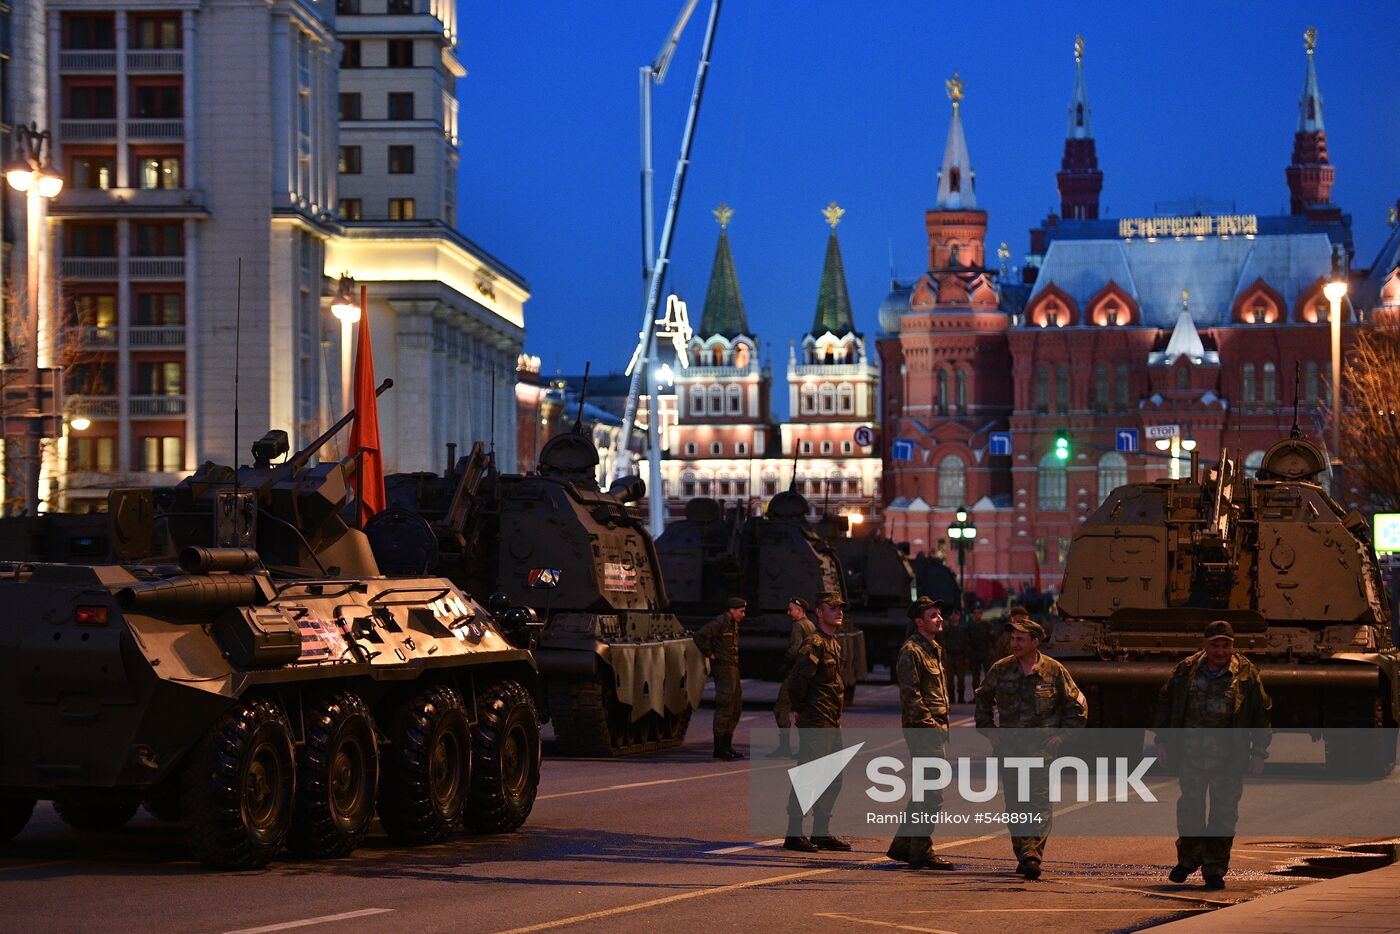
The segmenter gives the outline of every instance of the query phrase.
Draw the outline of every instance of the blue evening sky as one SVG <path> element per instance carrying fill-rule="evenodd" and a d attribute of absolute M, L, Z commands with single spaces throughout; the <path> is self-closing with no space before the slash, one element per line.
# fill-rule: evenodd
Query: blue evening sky
<path fill-rule="evenodd" d="M 963 114 L 980 207 L 989 212 L 988 257 L 1006 240 L 1018 265 L 1028 245 L 1027 230 L 1058 205 L 1056 186 L 1074 74 L 1074 33 L 1086 36 L 1085 68 L 1108 217 L 1153 214 L 1155 204 L 1200 198 L 1259 215 L 1287 213 L 1286 179 L 1305 68 L 1303 29 L 1318 26 L 1317 64 L 1336 183 L 1332 199 L 1353 215 L 1358 266 L 1369 266 L 1386 234 L 1386 211 L 1400 193 L 1400 2 L 1188 1 L 1165 3 L 949 3 L 932 0 L 725 0 L 676 234 L 670 283 L 687 299 L 697 324 L 718 230 L 710 211 L 723 199 L 735 209 L 730 236 L 751 326 L 784 362 L 788 343 L 811 325 L 827 233 L 820 210 L 833 199 L 848 211 L 839 232 L 858 329 L 873 337 L 876 308 L 888 289 L 891 248 L 896 273 L 911 278 L 927 266 L 923 214 L 932 204 L 950 117 L 944 82 L 956 68 L 967 86 Z M 625 367 L 641 320 L 638 68 L 652 60 L 681 6 L 680 0 L 462 3 L 459 53 L 470 73 L 457 87 L 461 101 L 460 227 L 529 280 L 527 351 L 541 356 L 546 375 Z M 710 0 L 701 0 L 655 101 L 658 235 L 669 190 Z"/>

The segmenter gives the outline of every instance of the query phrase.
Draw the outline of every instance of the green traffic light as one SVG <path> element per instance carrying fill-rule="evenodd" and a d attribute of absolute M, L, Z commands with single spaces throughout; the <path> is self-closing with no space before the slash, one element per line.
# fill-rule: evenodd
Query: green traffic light
<path fill-rule="evenodd" d="M 1070 441 L 1066 433 L 1061 433 L 1056 435 L 1055 444 L 1055 455 L 1058 460 L 1067 460 L 1070 456 Z"/>

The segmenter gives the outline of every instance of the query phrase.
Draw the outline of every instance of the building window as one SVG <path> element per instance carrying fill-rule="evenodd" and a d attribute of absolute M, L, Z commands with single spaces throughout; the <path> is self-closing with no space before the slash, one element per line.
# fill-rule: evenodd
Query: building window
<path fill-rule="evenodd" d="M 336 11 L 337 15 L 358 15 L 360 12 L 360 0 L 336 0 Z"/>
<path fill-rule="evenodd" d="M 141 458 L 140 469 L 147 472 L 176 471 L 184 469 L 182 456 L 183 438 L 176 436 L 149 436 L 141 439 Z"/>
<path fill-rule="evenodd" d="M 115 363 L 78 363 L 64 367 L 64 376 L 67 393 L 74 395 L 110 396 L 116 394 L 117 378 Z"/>
<path fill-rule="evenodd" d="M 353 221 L 358 221 L 363 219 L 363 213 L 362 200 L 357 198 L 351 199 L 348 198 L 344 199 L 340 199 L 338 205 L 338 212 L 342 220 Z"/>
<path fill-rule="evenodd" d="M 114 223 L 79 223 L 65 222 L 64 226 L 65 240 L 65 255 L 75 257 L 116 257 L 116 229 Z"/>
<path fill-rule="evenodd" d="M 389 200 L 389 220 L 402 221 L 415 219 L 415 201 L 411 198 L 394 198 Z"/>
<path fill-rule="evenodd" d="M 1246 408 L 1252 407 L 1256 400 L 1256 371 L 1253 363 L 1245 363 L 1242 368 L 1241 387 L 1242 404 Z"/>
<path fill-rule="evenodd" d="M 1055 376 L 1055 390 L 1057 411 L 1063 414 L 1069 411 L 1069 401 L 1070 391 L 1068 367 L 1062 366 L 1057 366 Z"/>
<path fill-rule="evenodd" d="M 712 456 L 718 456 L 722 454 L 722 444 L 719 442 L 712 442 L 709 449 Z"/>
<path fill-rule="evenodd" d="M 338 118 L 342 121 L 356 121 L 362 119 L 362 99 L 360 93 L 341 92 L 338 96 Z"/>
<path fill-rule="evenodd" d="M 711 496 L 712 490 L 712 482 L 708 479 L 703 479 L 699 481 L 699 490 L 700 496 L 705 497 Z"/>
<path fill-rule="evenodd" d="M 750 359 L 750 352 L 748 346 L 743 343 L 738 343 L 734 350 L 734 365 L 737 369 L 744 370 L 748 368 Z"/>
<path fill-rule="evenodd" d="M 1123 456 L 1115 452 L 1107 452 L 1100 460 L 1098 466 L 1098 503 L 1102 504 L 1113 490 L 1127 484 L 1127 464 Z"/>
<path fill-rule="evenodd" d="M 131 91 L 131 116 L 135 118 L 150 119 L 176 119 L 182 117 L 182 93 L 178 84 L 164 83 L 133 84 Z"/>
<path fill-rule="evenodd" d="M 399 15 L 408 15 L 414 12 L 413 5 L 415 0 L 388 0 L 387 9 L 388 14 Z"/>
<path fill-rule="evenodd" d="M 943 457 L 938 464 L 938 484 L 937 505 L 946 508 L 955 508 L 966 500 L 965 465 L 962 459 L 955 455 L 950 454 Z"/>
<path fill-rule="evenodd" d="M 722 497 L 727 497 L 731 495 L 732 491 L 731 481 L 728 478 L 717 480 L 718 495 Z"/>
<path fill-rule="evenodd" d="M 1318 364 L 1312 360 L 1305 364 L 1304 375 L 1304 385 L 1303 398 L 1307 404 L 1322 400 L 1318 394 L 1319 386 L 1319 371 Z"/>
<path fill-rule="evenodd" d="M 819 411 L 823 414 L 834 414 L 835 410 L 835 387 L 830 384 L 823 384 L 819 389 L 818 395 L 819 399 Z"/>
<path fill-rule="evenodd" d="M 814 414 L 816 410 L 816 387 L 812 385 L 808 384 L 803 386 L 800 391 L 800 413 L 806 415 Z"/>
<path fill-rule="evenodd" d="M 339 146 L 338 170 L 339 174 L 362 174 L 362 148 L 358 146 Z"/>
<path fill-rule="evenodd" d="M 832 442 L 828 440 L 826 441 L 822 441 L 820 450 L 822 454 L 830 454 L 833 450 Z"/>
<path fill-rule="evenodd" d="M 742 388 L 737 385 L 730 385 L 726 391 L 726 396 L 729 415 L 742 415 L 743 409 Z"/>
<path fill-rule="evenodd" d="M 707 412 L 711 415 L 722 415 L 724 411 L 724 407 L 723 388 L 718 385 L 710 385 L 707 392 L 708 406 Z"/>
<path fill-rule="evenodd" d="M 177 361 L 137 363 L 135 394 L 141 396 L 177 396 L 183 394 L 183 364 Z"/>
<path fill-rule="evenodd" d="M 689 442 L 684 445 L 684 451 L 687 456 L 695 456 L 697 453 L 697 445 L 693 442 Z"/>
<path fill-rule="evenodd" d="M 360 40 L 344 40 L 342 58 L 339 66 L 344 69 L 357 69 L 362 67 L 362 45 Z"/>
<path fill-rule="evenodd" d="M 812 442 L 808 441 L 802 441 L 800 447 L 800 452 L 803 454 L 812 454 Z"/>
<path fill-rule="evenodd" d="M 936 385 L 936 410 L 938 414 L 944 415 L 948 414 L 949 392 L 949 384 L 948 373 L 946 369 L 940 369 L 937 374 Z"/>
<path fill-rule="evenodd" d="M 88 14 L 67 13 L 63 15 L 63 48 L 73 50 L 109 50 L 115 48 L 115 37 L 114 18 L 111 13 L 101 14 Z"/>
<path fill-rule="evenodd" d="M 848 454 L 853 453 L 853 442 L 849 441 L 841 441 L 841 452 L 844 454 Z"/>
<path fill-rule="evenodd" d="M 74 189 L 105 190 L 113 186 L 115 157 L 108 155 L 76 155 L 70 157 L 68 178 Z"/>
<path fill-rule="evenodd" d="M 692 385 L 689 391 L 689 415 L 694 416 L 704 415 L 705 407 L 705 397 L 703 387 L 696 385 Z"/>
<path fill-rule="evenodd" d="M 1116 368 L 1115 387 L 1115 404 L 1119 412 L 1124 412 L 1128 411 L 1129 389 L 1129 372 L 1126 364 L 1118 364 Z"/>
<path fill-rule="evenodd" d="M 776 495 L 777 489 L 777 481 L 773 478 L 765 478 L 762 482 L 762 495 L 766 498 L 770 498 Z"/>
<path fill-rule="evenodd" d="M 390 174 L 413 174 L 415 170 L 415 150 L 413 145 L 393 145 L 388 148 L 388 170 Z"/>
<path fill-rule="evenodd" d="M 65 116 L 74 119 L 112 119 L 115 115 L 115 88 L 110 84 L 73 83 L 65 86 Z"/>
<path fill-rule="evenodd" d="M 694 497 L 696 492 L 696 485 L 694 479 L 684 479 L 682 482 L 682 496 L 688 499 Z"/>
<path fill-rule="evenodd" d="M 69 466 L 70 470 L 97 472 L 111 472 L 115 470 L 116 462 L 116 437 L 88 437 L 76 435 L 70 437 L 68 453 Z"/>
<path fill-rule="evenodd" d="M 746 442 L 736 442 L 735 447 L 735 454 L 741 456 L 747 455 L 748 451 L 748 446 Z"/>
<path fill-rule="evenodd" d="M 1043 511 L 1062 511 L 1066 509 L 1067 499 L 1067 472 L 1061 461 L 1056 456 L 1052 450 L 1039 461 L 1037 499 L 1039 509 Z"/>
<path fill-rule="evenodd" d="M 854 391 L 852 386 L 848 384 L 841 384 L 837 390 L 837 409 L 840 414 L 852 414 L 854 411 Z"/>
<path fill-rule="evenodd" d="M 177 326 L 183 324 L 182 295 L 178 292 L 139 292 L 134 295 L 134 324 L 138 326 Z"/>
<path fill-rule="evenodd" d="M 414 118 L 414 96 L 412 92 L 389 92 L 388 97 L 388 120 L 410 120 Z"/>
<path fill-rule="evenodd" d="M 412 39 L 391 39 L 387 41 L 388 53 L 388 67 L 395 68 L 403 68 L 414 67 L 414 44 Z"/>
<path fill-rule="evenodd" d="M 133 255 L 140 257 L 168 257 L 183 256 L 183 225 L 179 222 L 151 222 L 133 224 L 134 246 Z"/>
<path fill-rule="evenodd" d="M 1048 395 L 1049 389 L 1048 384 L 1049 380 L 1047 367 L 1043 366 L 1037 366 L 1035 371 L 1033 392 L 1034 400 L 1034 407 L 1037 414 L 1044 414 L 1048 412 Z"/>
<path fill-rule="evenodd" d="M 181 158 L 177 156 L 151 156 L 141 158 L 139 162 L 139 181 L 141 189 L 177 189 L 181 187 Z"/>
<path fill-rule="evenodd" d="M 78 294 L 73 296 L 71 303 L 73 319 L 76 324 L 83 327 L 113 328 L 117 325 L 116 296 L 109 294 Z"/>
<path fill-rule="evenodd" d="M 1178 365 L 1176 379 L 1177 389 L 1183 391 L 1190 389 L 1190 374 L 1188 365 L 1183 363 Z"/>
<path fill-rule="evenodd" d="M 1100 364 L 1095 367 L 1094 374 L 1094 403 L 1096 412 L 1107 412 L 1109 405 L 1109 371 L 1107 365 Z"/>
<path fill-rule="evenodd" d="M 955 398 L 957 410 L 957 414 L 964 415 L 968 413 L 968 398 L 969 392 L 968 373 L 967 369 L 959 368 L 955 374 Z"/>
<path fill-rule="evenodd" d="M 1267 406 L 1274 406 L 1278 403 L 1277 392 L 1277 369 L 1275 364 L 1271 361 L 1263 363 L 1262 374 L 1262 386 L 1261 401 Z"/>

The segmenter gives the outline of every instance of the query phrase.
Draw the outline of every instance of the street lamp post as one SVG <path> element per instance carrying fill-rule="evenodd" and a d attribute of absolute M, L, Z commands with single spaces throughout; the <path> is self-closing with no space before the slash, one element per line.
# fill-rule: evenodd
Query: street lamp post
<path fill-rule="evenodd" d="M 352 372 L 352 330 L 361 317 L 363 294 L 358 302 L 355 293 L 355 284 L 348 272 L 342 272 L 331 307 L 332 314 L 341 324 L 341 415 L 350 408 Z"/>
<path fill-rule="evenodd" d="M 1155 440 L 1155 445 L 1159 451 L 1170 451 L 1169 479 L 1182 479 L 1180 467 L 1182 449 L 1190 453 L 1192 462 L 1191 473 L 1194 478 L 1196 467 L 1195 453 L 1198 443 L 1192 438 L 1183 439 L 1177 434 L 1168 439 L 1164 438 Z"/>
<path fill-rule="evenodd" d="M 1348 287 L 1345 279 L 1327 282 L 1323 287 L 1323 291 L 1330 304 L 1332 408 L 1332 459 L 1339 463 L 1341 458 L 1340 439 L 1341 404 L 1340 388 L 1341 378 L 1341 301 L 1347 295 Z"/>
<path fill-rule="evenodd" d="M 26 357 L 28 388 L 27 427 L 25 445 L 25 510 L 27 515 L 37 515 L 40 501 L 39 494 L 40 466 L 43 432 L 41 378 L 39 363 L 39 340 L 42 294 L 45 203 L 59 194 L 65 182 L 52 166 L 52 136 L 49 130 L 40 131 L 36 122 L 27 126 L 21 125 L 14 129 L 16 149 L 13 160 L 6 166 L 6 178 L 11 187 L 27 194 L 26 309 Z"/>
<path fill-rule="evenodd" d="M 964 573 L 966 552 L 971 550 L 975 546 L 977 533 L 975 525 L 969 523 L 969 514 L 966 506 L 960 506 L 956 513 L 956 521 L 948 528 L 948 535 L 957 551 L 958 557 L 958 579 L 960 591 L 965 589 Z"/>

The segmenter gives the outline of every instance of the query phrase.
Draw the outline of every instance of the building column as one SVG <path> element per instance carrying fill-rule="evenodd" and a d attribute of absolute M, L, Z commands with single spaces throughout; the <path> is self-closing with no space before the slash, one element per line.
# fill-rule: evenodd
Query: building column
<path fill-rule="evenodd" d="M 396 420 L 396 438 L 394 442 L 399 472 L 433 469 L 437 461 L 430 450 L 431 436 L 422 430 L 424 414 L 432 412 L 434 388 L 432 382 L 434 313 L 439 302 L 432 300 L 391 300 L 387 303 L 394 312 L 397 353 L 393 366 L 395 377 L 395 407 L 400 416 Z"/>
<path fill-rule="evenodd" d="M 138 188 L 138 179 L 133 176 L 128 143 L 129 95 L 126 62 L 128 44 L 128 20 L 126 11 L 120 9 L 115 12 L 115 79 L 116 149 L 116 187 Z M 190 101 L 186 99 L 184 103 L 184 112 L 187 116 L 191 111 Z"/>
<path fill-rule="evenodd" d="M 199 279 L 199 223 L 193 219 L 185 219 L 184 224 L 185 250 L 185 291 L 183 313 L 184 318 L 185 376 L 184 384 L 185 406 L 185 436 L 184 469 L 192 472 L 199 464 L 200 441 L 198 415 L 200 407 L 195 397 L 195 390 L 202 385 L 199 375 L 199 343 L 196 338 L 198 331 L 198 302 L 194 297 L 198 295 Z"/>
<path fill-rule="evenodd" d="M 121 218 L 117 223 L 117 309 L 118 341 L 116 369 L 118 442 L 117 457 L 123 471 L 136 470 L 133 459 L 133 440 L 131 436 L 131 419 L 129 414 L 131 373 L 129 336 L 132 318 L 129 266 L 131 251 L 130 221 Z"/>
<path fill-rule="evenodd" d="M 196 161 L 196 120 L 199 109 L 196 100 L 195 71 L 194 64 L 196 35 L 195 37 L 194 11 L 186 10 L 182 12 L 182 71 L 184 104 L 183 117 L 183 138 L 184 150 L 181 168 L 183 174 L 182 187 L 189 189 L 197 187 Z M 118 17 L 124 17 L 124 13 L 119 12 Z M 193 430 L 188 432 L 193 437 Z"/>

